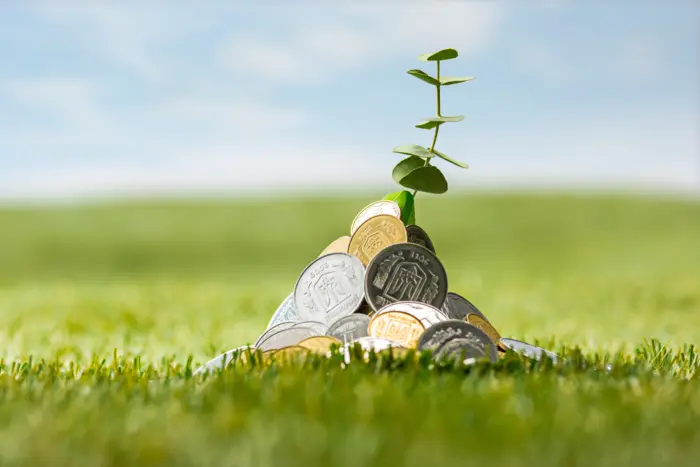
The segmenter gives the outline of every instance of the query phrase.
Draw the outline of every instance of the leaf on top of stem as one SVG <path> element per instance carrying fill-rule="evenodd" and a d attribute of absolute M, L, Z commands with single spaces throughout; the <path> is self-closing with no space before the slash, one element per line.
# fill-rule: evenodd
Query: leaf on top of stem
<path fill-rule="evenodd" d="M 435 78 L 431 76 L 419 69 L 412 69 L 407 71 L 407 73 L 425 82 L 437 86 L 441 83 Z"/>
<path fill-rule="evenodd" d="M 445 77 L 440 77 L 439 81 L 442 86 L 447 86 L 456 84 L 473 80 L 475 78 L 471 77 L 461 77 L 443 76 Z"/>
<path fill-rule="evenodd" d="M 458 57 L 458 53 L 456 49 L 448 48 L 436 52 L 430 53 L 426 53 L 419 56 L 419 60 L 426 61 L 435 61 L 448 60 L 453 59 Z"/>
<path fill-rule="evenodd" d="M 414 126 L 417 128 L 429 130 L 434 128 L 442 124 L 443 122 L 442 122 L 425 121 L 421 123 Z"/>
<path fill-rule="evenodd" d="M 427 122 L 438 122 L 442 123 L 451 122 L 458 122 L 464 120 L 464 116 L 463 115 L 459 115 L 457 116 L 447 116 L 431 117 L 427 117 L 423 119 Z"/>

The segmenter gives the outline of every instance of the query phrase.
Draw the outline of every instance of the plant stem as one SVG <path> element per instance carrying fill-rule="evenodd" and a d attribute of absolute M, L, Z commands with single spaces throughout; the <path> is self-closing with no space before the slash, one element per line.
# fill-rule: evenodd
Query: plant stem
<path fill-rule="evenodd" d="M 438 83 L 436 86 L 436 101 L 437 105 L 436 114 L 437 117 L 441 117 L 441 87 Z M 432 142 L 430 148 L 427 150 L 433 154 L 435 147 L 436 143 L 439 132 L 440 125 L 438 124 L 435 129 Z M 437 79 L 439 82 L 440 76 L 440 60 L 436 61 L 437 67 Z M 424 168 L 425 167 L 430 165 L 430 159 L 426 159 L 424 164 Z M 413 196 L 415 197 L 417 194 L 417 190 L 413 190 Z"/>

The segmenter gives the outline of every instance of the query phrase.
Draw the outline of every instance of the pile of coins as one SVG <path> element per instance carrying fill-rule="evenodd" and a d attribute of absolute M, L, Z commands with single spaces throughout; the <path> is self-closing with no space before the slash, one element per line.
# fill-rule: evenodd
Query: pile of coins
<path fill-rule="evenodd" d="M 427 233 L 417 225 L 403 225 L 399 205 L 392 201 L 383 200 L 371 204 L 362 210 L 352 222 L 349 236 L 343 236 L 332 242 L 300 275 L 292 292 L 275 311 L 266 329 L 253 344 L 234 349 L 212 360 L 194 373 L 223 368 L 244 351 L 260 351 L 264 357 L 304 354 L 312 352 L 327 354 L 335 345 L 349 358 L 349 346 L 358 345 L 364 350 L 378 352 L 387 349 L 405 349 L 430 350 L 434 359 L 454 359 L 467 363 L 482 359 L 494 362 L 507 351 L 515 351 L 538 360 L 544 356 L 556 362 L 557 355 L 539 347 L 509 338 L 503 338 L 483 313 L 465 298 L 449 290 L 447 274 Z"/>

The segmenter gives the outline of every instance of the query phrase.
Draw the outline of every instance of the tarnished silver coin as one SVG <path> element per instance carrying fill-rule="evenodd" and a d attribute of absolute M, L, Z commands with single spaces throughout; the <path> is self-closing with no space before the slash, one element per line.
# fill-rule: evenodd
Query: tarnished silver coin
<path fill-rule="evenodd" d="M 363 301 L 364 293 L 364 278 L 365 268 L 358 258 L 347 253 L 330 253 L 316 259 L 303 271 L 295 286 L 294 293 L 294 304 L 301 321 L 316 321 L 329 325 L 336 321 L 340 318 L 351 314 L 360 307 Z"/>
<path fill-rule="evenodd" d="M 293 293 L 290 293 L 280 305 L 273 315 L 267 327 L 268 329 L 282 322 L 294 322 L 299 321 L 299 317 L 293 302 Z"/>
<path fill-rule="evenodd" d="M 445 360 L 455 360 L 464 363 L 468 361 L 472 362 L 483 358 L 485 355 L 484 351 L 479 348 L 468 339 L 462 338 L 455 338 L 448 341 L 441 346 L 434 356 L 434 359 L 438 361 Z"/>
<path fill-rule="evenodd" d="M 434 253 L 422 246 L 410 243 L 397 243 L 389 246 L 378 252 L 368 265 L 365 277 L 365 296 L 367 301 L 372 307 L 376 311 L 389 304 L 401 301 L 415 301 L 427 304 L 440 309 L 444 303 L 448 288 L 447 277 L 444 267 Z"/>
<path fill-rule="evenodd" d="M 451 319 L 460 320 L 464 320 L 469 313 L 477 314 L 487 321 L 489 320 L 470 302 L 465 298 L 458 294 L 452 292 L 448 292 L 441 310 Z"/>
<path fill-rule="evenodd" d="M 507 348 L 518 353 L 521 353 L 527 357 L 540 361 L 543 356 L 547 356 L 555 364 L 558 360 L 558 355 L 555 353 L 542 348 L 518 340 L 507 338 L 501 338 L 501 343 Z"/>
<path fill-rule="evenodd" d="M 290 346 L 294 346 L 305 339 L 311 337 L 318 336 L 318 333 L 310 327 L 292 327 L 273 334 L 264 339 L 256 348 L 264 352 L 270 350 L 279 349 Z"/>
<path fill-rule="evenodd" d="M 319 334 L 316 335 L 322 336 L 326 334 L 329 328 L 326 324 L 316 321 L 302 321 L 293 325 L 292 328 L 299 327 L 308 327 L 312 329 Z"/>
<path fill-rule="evenodd" d="M 256 350 L 248 346 L 243 346 L 228 351 L 211 360 L 193 372 L 193 376 L 201 374 L 205 372 L 214 372 L 225 369 L 228 364 L 232 361 L 235 355 L 247 355 L 247 351 L 253 352 Z"/>
<path fill-rule="evenodd" d="M 419 339 L 418 344 L 418 349 L 437 351 L 450 340 L 459 338 L 468 340 L 470 344 L 475 346 L 486 354 L 491 361 L 497 361 L 497 344 L 492 341 L 485 333 L 476 327 L 463 321 L 455 320 L 448 320 L 436 324 L 426 329 Z"/>
<path fill-rule="evenodd" d="M 377 315 L 386 312 L 397 311 L 410 314 L 420 320 L 425 327 L 427 328 L 439 322 L 448 320 L 448 318 L 443 312 L 432 306 L 424 303 L 405 301 L 392 303 L 383 307 L 377 311 Z"/>
<path fill-rule="evenodd" d="M 425 231 L 420 227 L 416 225 L 407 225 L 406 227 L 408 242 L 420 245 L 435 253 L 435 249 L 433 244 L 431 240 Z"/>
<path fill-rule="evenodd" d="M 368 325 L 371 319 L 366 315 L 357 313 L 353 313 L 338 320 L 331 325 L 326 333 L 326 335 L 337 338 L 345 344 L 356 340 L 360 338 L 368 336 Z"/>
<path fill-rule="evenodd" d="M 364 222 L 373 217 L 380 215 L 390 215 L 399 219 L 401 218 L 401 210 L 396 202 L 388 200 L 381 200 L 370 204 L 361 210 L 352 222 L 351 227 L 351 235 L 353 235 Z"/>
<path fill-rule="evenodd" d="M 268 328 L 257 338 L 253 346 L 257 348 L 260 343 L 264 340 L 271 335 L 281 331 L 285 329 L 291 328 L 293 326 L 298 323 L 295 321 L 285 321 Z"/>

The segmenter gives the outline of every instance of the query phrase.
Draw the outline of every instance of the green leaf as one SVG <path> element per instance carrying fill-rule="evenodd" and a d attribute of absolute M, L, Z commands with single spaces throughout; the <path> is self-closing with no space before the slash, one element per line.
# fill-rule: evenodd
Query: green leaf
<path fill-rule="evenodd" d="M 464 116 L 463 115 L 459 115 L 457 116 L 450 116 L 432 117 L 428 117 L 423 119 L 427 122 L 438 122 L 442 123 L 453 122 L 458 122 L 464 120 Z"/>
<path fill-rule="evenodd" d="M 434 154 L 446 161 L 465 169 L 468 168 L 468 165 L 462 162 L 453 159 L 447 155 L 439 151 L 435 150 L 433 150 Z"/>
<path fill-rule="evenodd" d="M 418 128 L 429 130 L 434 128 L 442 124 L 442 122 L 437 122 L 425 121 L 421 123 L 414 126 Z"/>
<path fill-rule="evenodd" d="M 414 196 L 408 191 L 403 190 L 389 194 L 382 199 L 393 201 L 397 203 L 401 209 L 401 219 L 407 226 L 415 222 Z"/>
<path fill-rule="evenodd" d="M 407 188 L 434 194 L 438 194 L 445 193 L 448 188 L 447 182 L 443 174 L 437 167 L 431 166 L 426 166 L 424 167 L 420 167 L 413 170 L 402 178 L 399 183 L 403 186 Z"/>
<path fill-rule="evenodd" d="M 401 184 L 401 180 L 413 171 L 425 165 L 425 160 L 419 157 L 411 156 L 399 162 L 394 168 L 392 172 L 392 177 L 397 183 Z"/>
<path fill-rule="evenodd" d="M 459 77 L 443 76 L 445 77 L 440 77 L 439 81 L 442 86 L 447 86 L 456 84 L 473 80 L 475 78 L 471 77 Z"/>
<path fill-rule="evenodd" d="M 413 144 L 406 145 L 402 145 L 394 148 L 392 152 L 401 154 L 410 155 L 422 158 L 427 159 L 434 157 L 434 154 L 430 152 L 425 148 L 421 146 Z"/>
<path fill-rule="evenodd" d="M 435 61 L 448 60 L 453 59 L 458 57 L 458 53 L 456 49 L 448 48 L 436 52 L 423 54 L 419 56 L 419 60 L 426 61 Z"/>
<path fill-rule="evenodd" d="M 440 83 L 437 79 L 418 69 L 412 69 L 407 71 L 407 73 L 427 83 L 434 85 L 440 85 Z"/>

